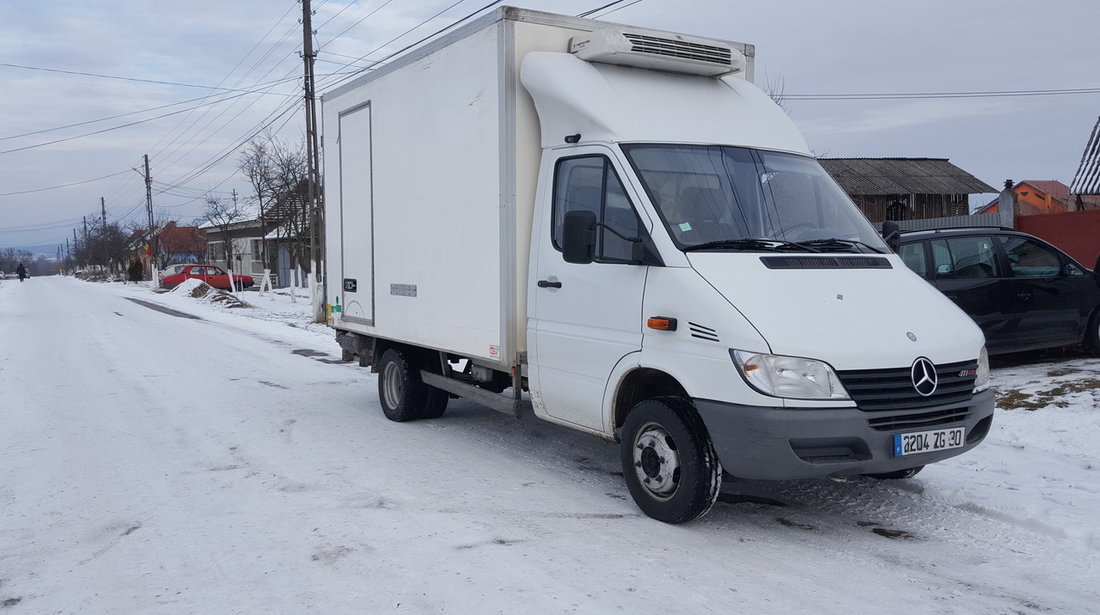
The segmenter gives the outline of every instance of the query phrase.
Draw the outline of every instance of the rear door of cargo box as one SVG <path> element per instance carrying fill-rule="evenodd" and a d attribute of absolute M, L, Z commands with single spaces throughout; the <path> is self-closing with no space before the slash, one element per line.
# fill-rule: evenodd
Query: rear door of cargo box
<path fill-rule="evenodd" d="M 340 113 L 338 121 L 339 181 L 341 260 L 342 278 L 340 282 L 344 299 L 343 320 L 369 325 L 374 325 L 374 273 L 371 106 L 369 102 Z"/>

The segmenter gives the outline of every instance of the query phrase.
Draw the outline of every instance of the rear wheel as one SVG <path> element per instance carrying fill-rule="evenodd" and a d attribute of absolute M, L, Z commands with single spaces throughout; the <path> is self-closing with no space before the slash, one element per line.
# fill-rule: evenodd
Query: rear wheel
<path fill-rule="evenodd" d="M 650 517 L 668 523 L 684 523 L 700 517 L 710 510 L 717 498 L 721 484 L 722 470 L 717 454 L 701 419 L 690 402 L 673 396 L 641 401 L 632 409 L 623 427 L 620 455 L 627 486 L 636 504 Z"/>
<path fill-rule="evenodd" d="M 436 418 L 442 415 L 446 407 L 448 398 L 447 393 L 424 384 L 420 376 L 419 365 L 414 353 L 398 348 L 390 348 L 385 351 L 380 360 L 378 380 L 379 400 L 385 416 L 391 420 L 401 422 L 422 418 Z"/>

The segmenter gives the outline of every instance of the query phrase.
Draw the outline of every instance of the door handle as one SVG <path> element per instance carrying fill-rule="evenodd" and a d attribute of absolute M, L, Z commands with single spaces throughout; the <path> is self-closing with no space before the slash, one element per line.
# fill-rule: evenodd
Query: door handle
<path fill-rule="evenodd" d="M 559 281 L 539 280 L 536 285 L 541 288 L 561 288 L 563 284 Z"/>
<path fill-rule="evenodd" d="M 1029 301 L 1033 294 L 1029 291 L 1021 291 L 1016 293 L 1016 297 L 1020 299 L 1025 301 Z"/>

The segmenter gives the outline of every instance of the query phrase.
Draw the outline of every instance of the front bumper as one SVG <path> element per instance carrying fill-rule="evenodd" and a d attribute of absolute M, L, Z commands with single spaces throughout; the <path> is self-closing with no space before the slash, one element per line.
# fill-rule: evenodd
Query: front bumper
<path fill-rule="evenodd" d="M 994 410 L 994 393 L 989 389 L 973 396 L 968 402 L 906 410 L 868 412 L 855 408 L 820 408 L 810 409 L 746 406 L 695 398 L 694 403 L 707 428 L 725 471 L 739 478 L 777 480 L 851 476 L 892 472 L 935 462 L 961 454 L 977 446 L 988 435 Z M 893 434 L 959 427 L 965 427 L 966 444 L 960 448 L 895 457 L 893 451 Z"/>

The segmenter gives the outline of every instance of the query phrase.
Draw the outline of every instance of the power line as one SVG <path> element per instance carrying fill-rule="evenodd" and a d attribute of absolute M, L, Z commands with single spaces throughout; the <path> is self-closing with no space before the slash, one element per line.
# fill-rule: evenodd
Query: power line
<path fill-rule="evenodd" d="M 229 88 L 224 88 L 216 86 L 210 86 L 194 84 L 118 76 L 67 70 L 42 67 L 38 67 L 0 62 L 0 66 L 22 69 L 92 77 L 127 81 L 145 83 L 212 90 L 216 90 L 229 92 L 236 91 L 242 91 Z"/>
<path fill-rule="evenodd" d="M 184 118 L 160 138 L 152 149 L 152 155 L 158 157 L 176 144 L 189 132 L 196 135 L 215 121 L 229 109 L 224 110 L 200 128 L 194 128 L 209 113 L 209 109 L 188 123 L 189 116 Z M 283 14 L 270 26 L 268 30 L 222 79 L 218 85 L 225 83 L 231 76 L 276 29 L 293 11 L 297 2 L 293 0 Z M 234 85 L 238 85 L 257 70 L 263 62 L 291 36 L 297 28 L 295 23 L 286 32 L 238 78 Z M 180 153 L 182 145 L 174 148 L 164 156 L 170 162 L 177 160 L 184 155 Z M 261 78 L 265 78 L 284 60 L 280 60 L 270 67 Z M 279 82 L 283 82 L 294 72 L 288 71 Z M 177 133 L 166 144 L 165 142 L 173 133 Z M 253 102 L 243 108 L 248 109 L 257 102 Z M 192 146 L 186 153 L 193 151 L 196 146 Z M 206 140 L 195 138 L 196 143 Z M 236 100 L 231 106 L 236 104 Z"/>
<path fill-rule="evenodd" d="M 496 0 L 484 6 L 451 23 L 447 26 L 376 61 L 372 61 L 371 66 L 356 71 L 334 82 L 325 84 L 326 87 L 334 87 L 365 71 L 370 70 L 410 49 L 415 47 L 466 21 L 489 8 L 498 4 L 504 0 Z M 373 50 L 351 62 L 345 64 L 342 68 L 351 67 L 354 63 L 364 60 L 374 53 L 384 48 L 388 45 L 400 39 L 431 21 L 464 1 L 458 0 L 417 25 L 377 47 Z"/>
<path fill-rule="evenodd" d="M 43 192 L 58 189 L 90 183 L 117 176 L 129 172 L 129 168 L 128 170 L 121 171 L 100 177 L 96 178 L 42 188 L 20 191 L 4 193 L 0 193 L 0 197 L 13 196 L 20 195 Z"/>
<path fill-rule="evenodd" d="M 28 232 L 48 230 L 65 227 L 71 227 L 79 223 L 80 217 L 68 218 L 67 220 L 19 227 L 0 227 L 0 232 Z"/>
<path fill-rule="evenodd" d="M 134 126 L 176 115 L 190 111 L 194 109 L 224 101 L 228 98 L 224 98 L 218 101 L 209 102 L 189 108 L 174 111 L 160 115 L 115 126 L 67 137 L 30 145 L 0 151 L 0 155 L 22 151 L 74 140 L 81 138 L 100 134 Z M 239 98 L 248 94 L 248 92 L 233 95 L 229 98 Z"/>
<path fill-rule="evenodd" d="M 625 1 L 626 0 L 616 0 L 614 1 L 594 9 L 577 14 L 577 17 L 587 17 L 604 9 L 612 7 Z"/>
<path fill-rule="evenodd" d="M 1042 96 L 1096 94 L 1100 94 L 1100 88 L 1066 88 L 1062 89 L 1047 89 L 1025 90 L 940 92 L 854 93 L 808 94 L 783 94 L 782 98 L 786 100 L 821 101 L 836 100 L 886 100 L 973 98 Z"/>
<path fill-rule="evenodd" d="M 0 137 L 0 141 L 9 140 L 68 129 L 141 114 L 212 98 L 221 94 L 208 95 L 140 110 L 70 124 L 13 135 Z M 282 96 L 291 96 L 293 95 L 273 93 L 264 89 L 255 89 L 248 93 L 258 93 Z M 281 83 L 281 80 L 270 84 L 257 84 L 269 90 L 271 85 Z M 218 100 L 209 104 L 215 104 L 222 101 Z M 198 108 L 202 105 L 191 108 Z"/>
<path fill-rule="evenodd" d="M 347 4 L 336 13 L 321 24 L 316 28 L 319 30 L 338 17 L 345 11 L 358 2 L 354 0 Z M 324 1 L 315 8 L 319 8 L 325 4 Z"/>
<path fill-rule="evenodd" d="M 619 4 L 626 0 L 617 0 L 617 1 L 596 9 L 577 15 L 581 17 L 586 17 L 602 10 Z M 601 18 L 639 3 L 643 0 L 634 0 L 634 1 L 606 12 L 598 17 Z"/>
<path fill-rule="evenodd" d="M 387 0 L 350 26 L 346 28 L 338 34 L 330 39 L 325 45 L 330 44 L 341 37 L 349 31 L 361 24 L 361 23 L 375 14 L 383 8 L 389 5 L 394 0 Z M 323 45 L 318 47 L 318 51 L 325 46 Z M 327 20 L 322 26 L 328 23 Z"/>

